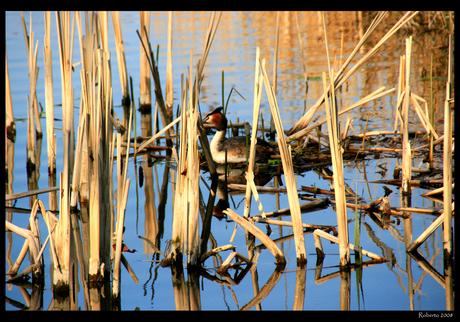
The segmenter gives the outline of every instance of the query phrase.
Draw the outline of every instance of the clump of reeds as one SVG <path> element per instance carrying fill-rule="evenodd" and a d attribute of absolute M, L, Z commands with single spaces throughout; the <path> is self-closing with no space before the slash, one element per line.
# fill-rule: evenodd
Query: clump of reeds
<path fill-rule="evenodd" d="M 198 150 L 197 129 L 198 115 L 197 106 L 198 92 L 194 93 L 192 65 L 192 59 L 190 62 L 189 77 L 184 89 L 181 100 L 182 105 L 181 114 L 180 147 L 174 204 L 173 233 L 174 252 L 188 255 L 188 264 L 195 265 L 198 263 L 198 257 L 199 253 L 198 249 L 199 205 L 199 177 Z"/>
<path fill-rule="evenodd" d="M 205 46 L 203 50 L 201 58 L 197 64 L 195 77 L 193 77 L 193 56 L 191 51 L 188 77 L 185 81 L 182 75 L 181 105 L 180 146 L 177 170 L 176 188 L 174 199 L 174 210 L 172 240 L 172 249 L 167 258 L 163 261 L 163 265 L 169 265 L 172 261 L 173 266 L 181 265 L 181 259 L 183 255 L 187 255 L 187 263 L 191 266 L 195 266 L 199 264 L 200 253 L 199 250 L 199 166 L 198 145 L 199 117 L 198 105 L 199 91 L 203 76 L 203 71 L 205 64 L 218 24 L 220 18 L 220 14 L 216 17 L 216 13 L 211 13 L 209 21 L 208 30 L 206 36 Z M 212 159 L 208 148 L 208 156 Z"/>

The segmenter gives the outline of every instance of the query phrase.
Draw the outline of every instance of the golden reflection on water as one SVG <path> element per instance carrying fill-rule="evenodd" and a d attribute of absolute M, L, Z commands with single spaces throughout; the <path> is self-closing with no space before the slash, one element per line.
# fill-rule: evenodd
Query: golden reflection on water
<path fill-rule="evenodd" d="M 202 112 L 208 112 L 218 105 L 222 105 L 221 90 L 222 71 L 225 71 L 225 100 L 232 86 L 236 88 L 247 100 L 232 96 L 229 111 L 232 116 L 250 119 L 252 104 L 255 50 L 260 47 L 261 57 L 266 59 L 267 70 L 272 71 L 275 43 L 277 11 L 255 12 L 231 11 L 223 13 L 205 70 L 206 77 L 201 94 Z M 442 119 L 442 105 L 445 90 L 447 33 L 427 28 L 427 21 L 431 16 L 425 13 L 414 18 L 414 24 L 406 27 L 390 38 L 374 56 L 352 77 L 345 83 L 340 91 L 340 105 L 345 107 L 382 86 L 389 88 L 397 86 L 399 61 L 399 56 L 405 53 L 405 37 L 413 36 L 411 89 L 430 102 L 430 86 L 431 54 L 433 58 L 433 84 L 435 119 Z M 297 12 L 299 32 L 297 28 L 296 11 L 282 11 L 279 18 L 279 42 L 277 80 L 277 95 L 285 128 L 291 127 L 303 114 L 304 109 L 314 104 L 322 92 L 321 71 L 327 71 L 325 41 L 321 12 Z M 325 12 L 328 40 L 332 66 L 336 72 L 350 54 L 376 14 L 375 12 Z M 197 56 L 201 53 L 209 12 L 174 12 L 173 60 L 178 74 L 188 66 L 190 50 Z M 367 130 L 392 130 L 394 115 L 394 107 L 396 103 L 396 93 L 388 97 L 367 104 L 351 113 L 352 119 L 366 118 L 368 110 L 372 112 L 372 121 Z M 349 66 L 354 65 L 361 56 L 374 46 L 403 14 L 398 12 L 390 12 Z M 152 43 L 166 36 L 166 12 L 152 13 Z M 304 77 L 302 53 L 299 42 L 299 33 L 302 42 L 307 76 L 309 80 L 307 94 Z M 262 113 L 268 117 L 270 109 L 262 102 Z M 414 113 L 413 123 L 419 124 Z M 355 123 L 357 132 L 363 130 Z"/>

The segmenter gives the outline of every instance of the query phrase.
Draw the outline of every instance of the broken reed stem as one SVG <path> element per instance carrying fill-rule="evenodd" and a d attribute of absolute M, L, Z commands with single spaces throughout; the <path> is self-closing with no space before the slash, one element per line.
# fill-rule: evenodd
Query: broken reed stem
<path fill-rule="evenodd" d="M 124 47 L 121 24 L 119 11 L 111 11 L 111 15 L 113 24 L 115 38 L 117 59 L 119 72 L 120 82 L 122 93 L 122 106 L 129 106 L 130 99 L 128 78 L 126 62 Z"/>
<path fill-rule="evenodd" d="M 5 221 L 5 228 L 27 239 L 29 244 L 28 246 L 31 254 L 35 262 L 37 262 L 37 257 L 39 253 L 39 248 L 34 238 L 31 230 L 22 228 L 19 227 L 6 220 Z"/>
<path fill-rule="evenodd" d="M 251 205 L 251 186 L 254 185 L 253 177 L 253 173 L 255 160 L 255 148 L 257 137 L 257 133 L 259 113 L 261 97 L 263 82 L 260 75 L 259 66 L 259 60 L 260 50 L 257 46 L 256 53 L 255 75 L 254 88 L 253 118 L 253 126 L 251 136 L 248 165 L 247 171 L 247 175 L 251 174 L 250 178 L 252 184 L 248 184 L 246 188 L 245 200 L 244 213 L 244 218 L 248 218 L 249 216 Z"/>
<path fill-rule="evenodd" d="M 54 186 L 56 183 L 55 170 L 56 172 L 56 158 L 55 141 L 56 139 L 54 131 L 54 106 L 53 83 L 52 61 L 51 38 L 51 11 L 46 11 L 44 15 L 45 17 L 45 26 L 44 49 L 45 82 L 45 98 L 46 120 L 47 143 L 48 159 L 48 169 L 49 175 L 53 175 L 54 179 L 54 182 L 49 182 L 50 186 Z M 52 199 L 52 194 L 50 194 L 50 204 L 56 204 Z M 55 193 L 53 198 L 56 198 Z"/>
<path fill-rule="evenodd" d="M 385 258 L 378 255 L 365 250 L 361 248 L 350 243 L 351 244 L 347 244 L 347 247 L 349 250 L 360 251 L 362 252 L 362 254 L 376 260 L 383 261 L 387 261 L 389 260 Z M 340 244 L 339 238 L 338 238 L 327 233 L 322 230 L 318 229 L 317 228 L 314 232 L 315 235 L 322 237 L 326 239 L 335 243 Z"/>
<path fill-rule="evenodd" d="M 114 265 L 113 272 L 113 282 L 112 293 L 114 298 L 118 298 L 120 291 L 120 264 L 122 253 L 123 232 L 125 213 L 131 178 L 126 180 L 128 170 L 129 150 L 126 151 L 125 163 L 123 167 L 124 171 L 121 171 L 121 167 L 123 162 L 121 145 L 122 137 L 121 133 L 117 133 L 117 177 L 118 181 L 117 190 L 118 195 L 117 200 L 117 213 L 116 244 Z M 133 108 L 131 108 L 130 113 L 128 129 L 128 136 L 127 140 L 129 143 L 132 123 Z"/>
<path fill-rule="evenodd" d="M 415 240 L 411 243 L 407 249 L 408 252 L 412 252 L 416 250 L 436 229 L 443 223 L 445 218 L 445 214 L 443 213 L 434 221 L 432 223 L 428 228 L 426 228 L 424 232 Z"/>
<path fill-rule="evenodd" d="M 274 256 L 276 260 L 277 265 L 281 265 L 284 266 L 286 262 L 285 258 L 283 253 L 269 236 L 268 236 L 257 227 L 251 223 L 247 220 L 241 217 L 229 208 L 223 211 L 223 212 L 229 216 L 233 221 L 241 226 L 252 234 L 262 242 L 270 251 Z"/>
<path fill-rule="evenodd" d="M 425 100 L 414 93 L 411 92 L 411 101 L 421 122 L 427 133 L 429 133 L 436 139 L 440 138 L 439 137 L 432 125 L 432 124 L 428 117 L 423 111 L 419 103 L 418 104 L 418 100 L 424 101 L 425 105 L 427 105 L 427 104 L 426 100 Z"/>
<path fill-rule="evenodd" d="M 146 108 L 151 111 L 151 77 L 150 72 L 149 54 L 143 44 L 143 41 L 148 43 L 148 38 L 150 30 L 150 11 L 140 11 L 140 39 L 142 39 L 140 46 L 140 109 Z"/>
<path fill-rule="evenodd" d="M 301 214 L 293 168 L 291 154 L 286 142 L 283 127 L 275 94 L 271 85 L 270 84 L 264 63 L 259 60 L 266 91 L 269 101 L 272 115 L 274 120 L 276 131 L 278 135 L 278 144 L 281 156 L 289 203 L 291 210 L 291 215 L 293 226 L 297 263 L 301 265 L 307 262 L 305 245 L 303 233 Z"/>
<path fill-rule="evenodd" d="M 38 137 L 42 137 L 42 132 L 40 120 L 40 115 L 38 109 L 38 105 L 36 93 L 36 89 L 38 77 L 37 56 L 38 49 L 38 45 L 39 41 L 37 40 L 36 46 L 34 51 L 34 32 L 32 32 L 32 13 L 30 13 L 30 37 L 28 34 L 27 29 L 22 11 L 21 13 L 21 17 L 27 52 L 29 73 L 30 85 L 30 95 L 29 93 L 30 106 L 33 111 L 32 117 L 35 119 L 35 129 Z"/>
<path fill-rule="evenodd" d="M 181 121 L 181 116 L 180 116 L 177 118 L 172 122 L 166 126 L 160 131 L 153 136 L 148 140 L 146 140 L 136 151 L 135 149 L 135 154 L 139 153 L 140 152 L 151 143 L 153 142 L 164 133 L 180 121 Z"/>
<path fill-rule="evenodd" d="M 11 93 L 11 89 L 9 75 L 8 62 L 6 50 L 5 51 L 5 97 L 5 109 L 6 129 L 5 137 L 8 137 L 8 134 L 12 134 L 14 138 L 15 136 L 15 131 L 16 133 L 13 114 L 13 110 Z M 4 152 L 7 154 L 7 151 Z"/>

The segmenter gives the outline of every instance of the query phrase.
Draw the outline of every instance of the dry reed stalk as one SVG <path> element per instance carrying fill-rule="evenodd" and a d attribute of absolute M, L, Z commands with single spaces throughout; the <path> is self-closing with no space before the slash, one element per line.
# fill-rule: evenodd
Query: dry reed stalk
<path fill-rule="evenodd" d="M 433 221 L 431 225 L 427 228 L 425 230 L 421 235 L 408 246 L 407 250 L 408 252 L 412 252 L 416 250 L 436 229 L 442 224 L 443 224 L 445 218 L 445 214 L 441 214 L 435 221 Z"/>
<path fill-rule="evenodd" d="M 353 121 L 354 120 L 349 117 L 348 116 L 343 132 L 342 130 L 341 140 L 345 140 L 348 135 L 348 130 L 350 129 L 351 125 L 351 124 Z M 368 134 L 366 133 L 364 134 L 368 136 Z"/>
<path fill-rule="evenodd" d="M 339 236 L 340 262 L 342 266 L 348 265 L 349 261 L 348 236 L 347 215 L 345 194 L 343 172 L 343 165 L 341 149 L 338 142 L 338 127 L 337 118 L 334 117 L 335 111 L 335 100 L 333 92 L 332 93 L 331 103 L 328 98 L 325 100 L 326 106 L 326 111 L 328 122 L 328 130 L 330 142 L 331 157 L 332 161 L 334 177 L 334 189 L 336 196 L 337 206 L 336 210 Z M 323 87 L 324 91 L 327 91 L 326 82 L 326 75 L 323 71 Z M 330 73 L 330 80 L 332 76 Z"/>
<path fill-rule="evenodd" d="M 432 125 L 427 114 L 423 113 L 423 111 L 418 101 L 424 102 L 426 111 L 427 113 L 427 101 L 415 94 L 415 93 L 411 92 L 411 101 L 421 122 L 427 133 L 429 133 L 436 139 L 440 138 L 439 137 Z"/>
<path fill-rule="evenodd" d="M 198 70 L 196 79 L 195 86 L 199 87 L 204 76 L 203 71 L 215 34 L 216 33 L 221 16 L 221 12 L 216 16 L 216 12 L 211 12 L 209 17 L 208 26 L 207 32 L 201 58 L 198 62 Z M 217 175 L 216 167 L 210 151 L 209 142 L 205 131 L 203 125 L 201 116 L 198 121 L 198 125 L 199 137 L 200 141 L 209 169 L 210 173 L 212 177 L 216 177 Z"/>
<path fill-rule="evenodd" d="M 100 279 L 104 274 L 103 268 L 109 271 L 112 232 L 113 228 L 112 219 L 112 179 L 110 150 L 112 146 L 112 123 L 109 118 L 113 103 L 112 99 L 110 53 L 102 50 L 98 40 L 102 37 L 96 14 L 90 13 L 90 17 L 86 16 L 86 36 L 82 35 L 81 16 L 78 16 L 77 25 L 80 38 L 80 44 L 82 60 L 81 82 L 82 86 L 80 123 L 82 127 L 82 139 L 81 154 L 82 163 L 81 186 L 81 202 L 89 202 L 89 241 L 90 247 L 87 255 L 89 259 L 88 273 L 91 278 Z"/>
<path fill-rule="evenodd" d="M 17 226 L 6 220 L 5 221 L 5 228 L 27 239 L 28 241 L 28 246 L 32 257 L 35 262 L 38 262 L 37 257 L 39 253 L 39 248 L 33 235 L 32 231 L 28 229 L 21 228 Z"/>
<path fill-rule="evenodd" d="M 335 96 L 335 90 L 333 81 L 335 78 L 332 70 L 331 70 L 328 46 L 326 26 L 323 18 L 323 27 L 325 35 L 326 50 L 328 63 L 330 85 L 328 93 L 327 89 L 326 80 L 326 74 L 324 71 L 322 75 L 325 101 L 330 146 L 334 177 L 334 186 L 336 205 L 337 222 L 338 226 L 339 238 L 340 264 L 342 266 L 348 265 L 350 260 L 350 255 L 348 245 L 349 241 L 348 236 L 347 215 L 343 167 L 342 149 L 339 143 L 339 126 L 337 116 L 338 115 L 337 110 Z"/>
<path fill-rule="evenodd" d="M 287 226 L 292 227 L 292 222 L 270 219 L 262 217 L 253 217 L 249 218 L 249 222 L 250 221 L 268 224 L 271 224 L 281 226 Z M 309 224 L 302 224 L 303 228 L 314 229 L 330 229 L 335 230 L 334 226 L 319 225 Z"/>
<path fill-rule="evenodd" d="M 51 192 L 54 191 L 58 190 L 61 188 L 58 186 L 54 187 L 52 187 L 34 190 L 31 190 L 24 192 L 10 194 L 6 194 L 5 197 L 5 199 L 6 201 L 11 200 L 18 199 L 31 196 L 34 195 Z"/>
<path fill-rule="evenodd" d="M 452 210 L 453 212 L 452 203 L 452 175 L 453 171 L 452 160 L 452 152 L 453 148 L 452 141 L 452 120 L 450 100 L 451 100 L 451 91 L 453 72 L 453 56 L 452 35 L 449 35 L 449 45 L 448 70 L 446 88 L 446 95 L 444 105 L 444 134 L 443 157 L 443 178 L 444 182 L 443 185 L 445 189 L 443 194 L 445 219 L 444 222 L 444 234 L 443 232 L 444 250 L 445 257 L 449 258 L 449 262 L 452 255 Z M 449 283 L 453 283 L 451 279 Z"/>
<path fill-rule="evenodd" d="M 36 89 L 38 73 L 37 58 L 38 40 L 34 56 L 34 34 L 32 31 L 32 13 L 30 13 L 30 20 L 31 32 L 29 37 L 23 15 L 21 11 L 21 16 L 26 46 L 29 72 L 29 95 L 27 95 L 28 118 L 27 119 L 27 171 L 28 175 L 29 189 L 34 189 L 36 186 L 38 172 L 40 160 L 37 156 L 36 145 L 36 141 L 37 137 L 41 137 L 41 128 L 39 133 L 38 128 L 40 125 L 38 114 L 38 108 L 36 100 Z M 32 207 L 35 197 L 30 197 L 30 206 Z"/>
<path fill-rule="evenodd" d="M 30 94 L 29 98 L 30 102 L 33 112 L 33 116 L 35 120 L 35 124 L 38 138 L 42 136 L 42 132 L 39 113 L 38 108 L 38 104 L 36 94 L 36 90 L 38 75 L 37 59 L 38 39 L 34 51 L 34 32 L 32 32 L 32 11 L 30 14 L 30 37 L 28 34 L 27 29 L 22 11 L 21 13 L 21 17 L 27 52 L 29 73 L 30 83 Z"/>
<path fill-rule="evenodd" d="M 362 252 L 362 254 L 373 259 L 383 261 L 387 261 L 389 260 L 385 258 L 373 253 L 360 248 L 350 243 L 346 245 L 349 250 L 360 251 Z M 327 233 L 319 229 L 315 229 L 314 234 L 324 238 L 335 243 L 340 244 L 339 238 L 338 238 Z"/>
<path fill-rule="evenodd" d="M 174 200 L 173 235 L 172 234 L 173 246 L 172 256 L 176 266 L 181 264 L 178 260 L 182 254 L 187 254 L 187 263 L 192 266 L 199 265 L 199 174 L 198 141 L 197 134 L 198 112 L 197 108 L 198 102 L 198 86 L 193 86 L 192 55 L 191 50 L 190 59 L 190 65 L 188 83 L 185 87 L 181 99 L 182 106 L 181 110 L 180 151 L 178 166 L 176 185 L 176 190 Z M 195 81 L 198 82 L 198 71 Z"/>
<path fill-rule="evenodd" d="M 76 11 L 76 21 L 79 38 L 80 50 L 82 69 L 80 72 L 81 84 L 80 105 L 81 103 L 80 116 L 80 122 L 82 122 L 82 117 L 86 119 L 82 138 L 81 157 L 82 162 L 81 166 L 80 181 L 79 183 L 80 187 L 80 203 L 84 204 L 88 204 L 90 197 L 90 174 L 89 170 L 90 164 L 90 158 L 89 154 L 90 144 L 89 132 L 90 124 L 90 104 L 94 104 L 93 96 L 94 89 L 92 85 L 93 77 L 92 71 L 94 63 L 93 29 L 95 22 L 96 15 L 92 12 L 88 14 L 88 12 L 85 13 L 86 29 L 86 35 L 83 34 L 81 13 Z"/>
<path fill-rule="evenodd" d="M 121 24 L 120 17 L 120 12 L 116 11 L 111 11 L 111 15 L 114 29 L 115 40 L 116 44 L 116 50 L 120 81 L 123 99 L 122 97 L 122 106 L 129 106 L 130 97 L 129 92 L 129 86 L 125 55 Z"/>
<path fill-rule="evenodd" d="M 10 82 L 9 78 L 8 63 L 6 49 L 5 52 L 5 95 L 6 93 L 5 102 L 5 110 L 6 126 L 6 130 L 7 132 L 5 137 L 9 137 L 8 133 L 9 135 L 10 133 L 14 141 L 16 129 L 13 116 L 13 110 L 11 92 Z M 7 152 L 5 151 L 5 152 L 7 156 Z"/>
<path fill-rule="evenodd" d="M 80 178 L 82 162 L 82 152 L 83 138 L 85 126 L 86 117 L 83 117 L 83 113 L 80 113 L 80 119 L 77 136 L 77 144 L 75 154 L 75 159 L 73 171 L 71 190 L 70 205 L 71 209 L 76 209 L 77 205 L 80 187 Z"/>
<path fill-rule="evenodd" d="M 6 275 L 16 275 L 21 265 L 25 258 L 25 257 L 29 251 L 29 240 L 27 239 L 25 239 L 23 246 L 14 264 L 10 267 L 6 273 Z"/>
<path fill-rule="evenodd" d="M 293 168 L 290 150 L 287 145 L 282 123 L 276 98 L 273 88 L 270 84 L 264 63 L 259 60 L 265 86 L 270 105 L 272 115 L 273 115 L 275 125 L 278 136 L 278 143 L 283 167 L 289 203 L 291 210 L 291 216 L 293 224 L 294 238 L 296 251 L 297 263 L 300 265 L 307 262 L 305 245 L 303 233 L 301 214 Z"/>
<path fill-rule="evenodd" d="M 58 221 L 58 218 L 51 212 L 46 210 L 46 214 L 43 214 L 45 209 L 43 205 L 41 203 L 40 206 L 42 210 L 43 218 L 46 224 L 48 229 L 48 233 L 50 237 L 50 249 L 51 259 L 52 263 L 58 263 L 57 255 L 56 254 L 55 242 L 53 237 L 53 233 Z"/>
<path fill-rule="evenodd" d="M 257 133 L 259 113 L 261 97 L 263 82 L 260 75 L 259 66 L 259 60 L 260 50 L 257 46 L 256 53 L 255 73 L 254 90 L 253 117 L 253 125 L 250 144 L 248 163 L 247 171 L 247 175 L 251 174 L 251 181 L 252 185 L 248 184 L 246 188 L 245 200 L 244 213 L 244 218 L 248 218 L 249 216 L 251 205 L 251 189 L 254 184 L 253 178 L 253 174 L 255 159 L 255 148 L 257 137 Z"/>
<path fill-rule="evenodd" d="M 281 265 L 284 266 L 286 262 L 285 258 L 283 253 L 273 241 L 273 240 L 253 224 L 247 220 L 241 217 L 229 208 L 223 211 L 223 212 L 228 215 L 231 219 L 248 231 L 261 241 L 270 251 L 273 254 L 277 261 L 277 265 Z"/>
<path fill-rule="evenodd" d="M 40 203 L 39 199 L 36 199 L 32 208 L 31 213 L 29 219 L 29 227 L 35 241 L 38 250 L 40 250 L 33 262 L 30 264 L 37 264 L 38 266 L 34 273 L 38 273 L 38 274 L 42 273 L 44 266 L 44 262 L 41 257 L 45 244 L 42 248 L 40 230 L 38 222 L 37 214 Z M 46 211 L 42 208 L 42 213 Z M 42 202 L 40 206 L 43 206 Z"/>
<path fill-rule="evenodd" d="M 125 163 L 123 173 L 121 170 L 122 159 L 121 150 L 122 152 L 121 146 L 122 136 L 119 132 L 117 135 L 117 177 L 118 181 L 117 190 L 118 195 L 117 202 L 117 217 L 116 240 L 115 256 L 113 270 L 112 292 L 113 298 L 118 298 L 121 286 L 120 281 L 120 263 L 122 254 L 123 232 L 125 213 L 131 178 L 126 179 L 128 168 L 128 163 L 129 153 L 126 153 Z M 132 116 L 132 109 L 130 115 L 128 137 L 130 132 Z"/>
<path fill-rule="evenodd" d="M 73 36 L 75 24 L 75 14 L 72 20 L 69 12 L 56 12 L 56 22 L 57 28 L 60 59 L 62 98 L 63 132 L 63 174 L 61 171 L 60 185 L 61 191 L 60 195 L 61 199 L 60 206 L 60 219 L 55 229 L 53 237 L 56 243 L 56 254 L 59 262 L 58 267 L 54 266 L 53 286 L 55 291 L 61 290 L 68 291 L 70 286 L 71 244 L 70 225 L 71 227 L 70 210 L 70 184 L 71 172 L 74 160 L 74 138 L 73 99 L 74 91 L 72 87 L 72 68 L 73 46 Z"/>
<path fill-rule="evenodd" d="M 191 79 L 193 75 L 191 64 L 190 69 L 190 74 L 189 87 L 190 95 L 194 90 L 194 95 L 189 96 L 189 106 L 188 110 L 189 116 L 189 124 L 187 127 L 188 132 L 187 157 L 188 161 L 187 168 L 187 173 L 189 173 L 188 187 L 189 191 L 188 202 L 190 212 L 188 216 L 188 263 L 194 266 L 199 264 L 199 202 L 199 196 L 200 192 L 199 185 L 199 165 L 197 128 L 198 120 L 198 96 L 199 98 L 198 86 L 194 87 Z M 192 54 L 190 63 L 192 63 Z"/>
<path fill-rule="evenodd" d="M 147 140 L 140 146 L 135 150 L 135 154 L 139 153 L 151 143 L 155 141 L 158 138 L 164 133 L 180 121 L 181 121 L 181 116 L 179 116 L 179 117 L 163 128 L 163 129 Z"/>
<path fill-rule="evenodd" d="M 166 111 L 166 107 L 162 92 L 158 67 L 152 50 L 150 42 L 148 38 L 148 33 L 146 29 L 143 36 L 137 31 L 138 36 L 141 42 L 142 47 L 147 57 L 147 61 L 154 81 L 155 91 L 156 104 L 155 111 L 155 115 L 157 112 L 157 108 L 160 113 L 161 118 L 164 125 L 168 123 L 168 117 Z M 168 146 L 172 146 L 171 134 L 173 133 L 171 129 L 167 129 L 169 130 L 165 133 L 166 137 L 166 142 Z M 150 78 L 149 81 L 150 84 Z"/>
<path fill-rule="evenodd" d="M 406 41 L 405 67 L 404 96 L 402 111 L 402 127 L 401 129 L 402 135 L 402 189 L 404 194 L 410 194 L 411 188 L 410 189 L 411 171 L 411 151 L 409 137 L 409 105 L 411 94 L 409 82 L 410 78 L 410 65 L 411 55 L 412 37 L 408 37 Z"/>
<path fill-rule="evenodd" d="M 258 192 L 254 182 L 254 176 L 253 172 L 248 172 L 250 171 L 246 172 L 247 188 L 248 190 L 248 187 L 251 191 L 256 201 L 260 212 L 263 218 L 264 216 L 265 218 L 265 212 L 264 212 L 262 204 L 258 194 Z M 246 218 L 250 217 L 248 216 L 249 217 L 244 217 Z"/>
<path fill-rule="evenodd" d="M 165 99 L 165 104 L 168 124 L 172 121 L 173 115 L 172 110 L 174 101 L 173 86 L 173 71 L 172 64 L 173 66 L 172 57 L 172 49 L 173 29 L 173 25 L 172 21 L 173 21 L 172 11 L 168 11 L 168 24 L 167 53 L 166 76 Z"/>
<path fill-rule="evenodd" d="M 140 109 L 147 108 L 151 111 L 151 82 L 149 58 L 149 54 L 143 49 L 143 46 L 141 42 L 140 49 Z M 150 11 L 140 11 L 140 32 L 141 37 L 147 44 L 150 30 Z"/>
<path fill-rule="evenodd" d="M 404 70 L 405 66 L 404 61 L 405 63 L 405 55 L 401 55 L 400 58 L 399 73 L 397 90 L 397 103 L 395 109 L 395 115 L 394 132 L 396 133 L 399 122 L 403 123 L 402 122 L 402 119 L 400 109 L 401 104 L 404 97 L 405 90 L 404 85 L 404 78 L 405 72 Z"/>
<path fill-rule="evenodd" d="M 51 187 L 56 186 L 56 136 L 54 132 L 54 106 L 53 83 L 52 58 L 51 41 L 51 11 L 46 11 L 44 15 L 45 25 L 44 50 L 45 80 L 45 98 L 46 120 L 47 145 L 48 163 L 49 185 Z M 49 200 L 50 208 L 54 210 L 58 208 L 57 197 L 57 193 L 50 193 Z"/>

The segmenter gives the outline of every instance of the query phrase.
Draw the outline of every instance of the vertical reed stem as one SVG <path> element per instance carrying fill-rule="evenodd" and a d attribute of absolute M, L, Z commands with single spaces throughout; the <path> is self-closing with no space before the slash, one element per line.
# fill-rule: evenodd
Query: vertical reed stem
<path fill-rule="evenodd" d="M 403 120 L 402 121 L 402 151 L 402 189 L 404 194 L 410 194 L 411 189 L 410 185 L 411 175 L 411 151 L 409 139 L 409 121 L 408 123 L 409 115 L 409 104 L 411 96 L 411 91 L 409 83 L 410 77 L 410 70 L 411 50 L 412 36 L 406 39 L 406 56 L 405 73 L 405 94 L 403 103 L 402 116 Z"/>
<path fill-rule="evenodd" d="M 444 199 L 444 252 L 446 257 L 450 258 L 452 255 L 452 122 L 450 101 L 451 97 L 452 69 L 453 48 L 452 47 L 452 35 L 449 35 L 449 50 L 448 73 L 446 88 L 446 96 L 444 104 L 444 136 L 443 159 L 443 169 L 444 191 L 443 197 Z"/>
<path fill-rule="evenodd" d="M 128 80 L 126 63 L 124 47 L 121 25 L 120 16 L 120 11 L 111 11 L 112 20 L 114 29 L 114 33 L 116 42 L 116 49 L 120 80 L 121 87 L 123 99 L 122 97 L 122 106 L 129 106 L 130 99 L 129 90 L 129 85 Z"/>
<path fill-rule="evenodd" d="M 270 84 L 267 73 L 264 66 L 264 63 L 259 61 L 264 80 L 265 87 L 269 101 L 271 110 L 274 119 L 277 135 L 278 133 L 278 142 L 286 183 L 287 192 L 288 192 L 289 205 L 291 209 L 291 216 L 293 224 L 294 237 L 295 243 L 297 262 L 298 265 L 302 266 L 307 262 L 301 214 L 293 168 L 290 150 L 287 145 L 285 137 L 275 93 L 274 93 L 273 88 Z"/>
<path fill-rule="evenodd" d="M 273 90 L 276 96 L 277 88 L 277 69 L 279 42 L 279 18 L 280 12 L 278 11 L 277 10 L 276 28 L 275 45 L 273 63 L 273 71 L 272 78 Z M 270 125 L 270 139 L 274 139 L 275 133 L 275 127 L 274 123 L 273 116 L 271 116 Z"/>
<path fill-rule="evenodd" d="M 142 110 L 145 108 L 151 111 L 151 83 L 150 68 L 149 59 L 147 54 L 144 50 L 142 44 L 140 44 L 140 109 Z M 140 11 L 140 31 L 142 40 L 146 43 L 148 42 L 148 34 L 150 30 L 150 11 Z"/>
<path fill-rule="evenodd" d="M 342 149 L 339 144 L 339 126 L 337 116 L 338 116 L 336 104 L 334 82 L 335 76 L 331 67 L 328 47 L 327 36 L 324 14 L 323 12 L 323 26 L 325 37 L 325 41 L 328 64 L 329 76 L 330 83 L 329 86 L 329 92 L 326 83 L 326 72 L 322 73 L 323 81 L 323 85 L 326 109 L 330 146 L 334 177 L 334 187 L 336 198 L 336 208 L 339 239 L 340 261 L 340 266 L 345 266 L 349 264 L 350 256 L 348 244 L 349 242 L 347 220 L 347 212 L 345 194 L 345 189 L 343 171 Z"/>
<path fill-rule="evenodd" d="M 52 58 L 51 43 L 51 11 L 46 11 L 44 15 L 45 17 L 45 28 L 44 51 L 45 79 L 45 97 L 46 119 L 47 144 L 48 158 L 48 163 L 49 185 L 51 187 L 56 186 L 56 149 L 55 151 L 56 137 L 54 131 L 54 107 L 53 84 Z M 58 206 L 57 201 L 57 194 L 55 192 L 49 194 L 49 204 L 51 210 L 56 210 Z"/>
<path fill-rule="evenodd" d="M 247 171 L 248 174 L 253 172 L 255 160 L 255 146 L 257 138 L 257 133 L 259 113 L 263 81 L 260 75 L 259 60 L 260 50 L 257 46 L 256 53 L 255 75 L 254 90 L 254 94 L 253 117 L 253 126 L 251 138 L 251 143 L 250 148 L 249 159 Z M 246 190 L 244 212 L 244 218 L 248 218 L 251 206 L 251 191 L 250 184 L 247 184 Z"/>
<path fill-rule="evenodd" d="M 70 12 L 56 12 L 56 21 L 58 37 L 61 72 L 62 104 L 63 126 L 63 173 L 61 173 L 61 191 L 60 216 L 59 221 L 55 229 L 56 253 L 59 263 L 59 267 L 55 267 L 53 284 L 55 290 L 68 290 L 71 276 L 70 272 L 71 254 L 71 238 L 70 229 L 71 225 L 70 214 L 70 181 L 74 155 L 73 142 L 74 135 L 73 131 L 73 97 L 74 91 L 72 87 L 72 68 L 73 46 L 73 34 L 75 23 L 75 14 L 72 22 Z"/>
<path fill-rule="evenodd" d="M 167 120 L 168 125 L 173 120 L 172 116 L 173 100 L 174 99 L 173 94 L 173 73 L 172 64 L 173 66 L 172 59 L 172 44 L 173 26 L 172 22 L 173 18 L 172 15 L 172 11 L 168 11 L 168 24 L 167 53 L 166 76 L 165 100 Z"/>

